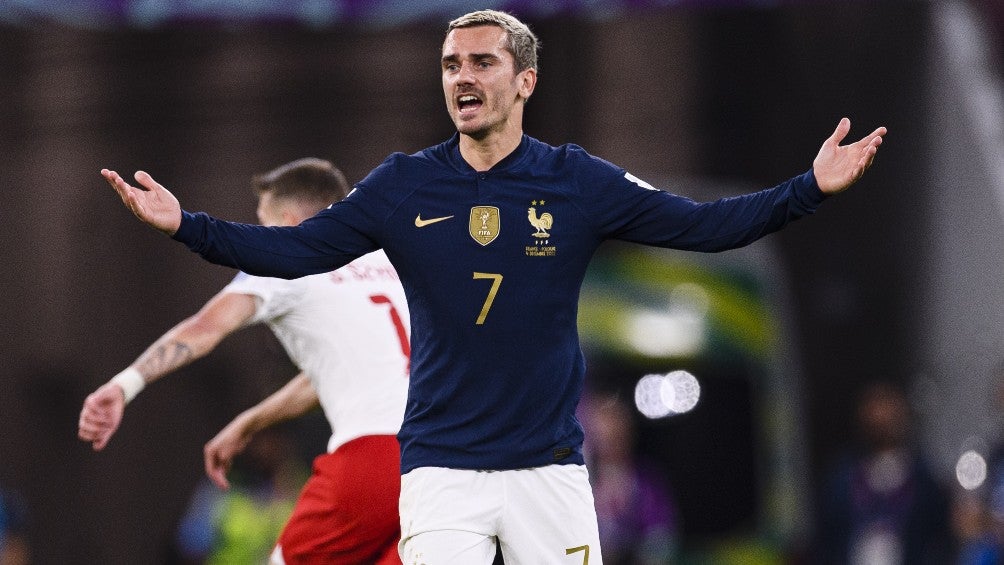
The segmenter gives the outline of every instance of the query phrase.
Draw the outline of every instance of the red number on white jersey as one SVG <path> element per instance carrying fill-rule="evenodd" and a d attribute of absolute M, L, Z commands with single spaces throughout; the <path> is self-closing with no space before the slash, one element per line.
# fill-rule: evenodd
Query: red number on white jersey
<path fill-rule="evenodd" d="M 388 296 L 381 294 L 369 296 L 372 303 L 379 305 L 387 305 L 389 309 L 389 315 L 396 330 L 402 352 L 408 362 L 408 367 L 410 370 L 410 343 L 408 334 L 401 317 L 396 307 Z"/>

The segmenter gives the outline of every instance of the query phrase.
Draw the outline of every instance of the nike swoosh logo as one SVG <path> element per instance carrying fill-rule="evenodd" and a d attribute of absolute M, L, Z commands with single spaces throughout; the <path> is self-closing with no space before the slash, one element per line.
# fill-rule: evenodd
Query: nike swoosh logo
<path fill-rule="evenodd" d="M 453 215 L 441 217 L 426 219 L 422 219 L 421 214 L 417 214 L 415 221 L 415 226 L 420 228 L 439 222 L 455 217 Z"/>

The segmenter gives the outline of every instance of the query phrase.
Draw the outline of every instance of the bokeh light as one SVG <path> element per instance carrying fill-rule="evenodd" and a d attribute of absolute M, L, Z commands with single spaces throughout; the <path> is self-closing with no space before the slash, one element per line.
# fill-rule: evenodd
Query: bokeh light
<path fill-rule="evenodd" d="M 635 390 L 635 403 L 637 408 L 641 414 L 648 418 L 653 419 L 665 417 L 670 413 L 670 409 L 664 400 L 664 396 L 662 391 L 664 379 L 664 375 L 650 374 L 641 378 L 636 385 Z"/>
<path fill-rule="evenodd" d="M 697 380 L 691 373 L 681 370 L 676 370 L 665 375 L 657 374 L 646 375 L 639 380 L 635 388 L 635 399 L 636 407 L 646 418 L 655 419 L 687 412 L 693 409 L 698 402 L 700 395 L 700 386 Z"/>
<path fill-rule="evenodd" d="M 987 464 L 983 455 L 974 450 L 968 450 L 961 455 L 956 464 L 955 470 L 957 480 L 962 487 L 967 490 L 973 490 L 980 487 L 985 481 L 987 477 Z"/>
<path fill-rule="evenodd" d="M 690 372 L 678 370 L 665 375 L 661 388 L 665 404 L 674 413 L 681 414 L 692 410 L 698 402 L 700 395 L 700 386 L 697 380 Z"/>
<path fill-rule="evenodd" d="M 634 349 L 644 355 L 655 357 L 682 357 L 695 355 L 706 345 L 708 329 L 708 312 L 710 300 L 707 290 L 693 283 L 678 284 L 670 293 L 669 300 L 665 307 L 641 309 L 630 313 L 626 327 L 627 339 Z"/>
<path fill-rule="evenodd" d="M 627 320 L 626 335 L 629 342 L 636 351 L 644 355 L 654 357 L 686 356 L 693 355 L 700 350 L 704 343 L 705 325 L 703 318 L 693 316 L 688 312 L 681 312 L 648 309 L 632 312 Z"/>

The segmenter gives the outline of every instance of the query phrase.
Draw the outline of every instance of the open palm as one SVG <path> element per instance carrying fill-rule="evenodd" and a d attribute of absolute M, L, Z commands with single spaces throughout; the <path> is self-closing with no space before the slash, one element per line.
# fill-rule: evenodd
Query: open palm
<path fill-rule="evenodd" d="M 813 163 L 813 171 L 820 190 L 827 194 L 835 194 L 844 191 L 860 178 L 872 163 L 887 131 L 886 127 L 879 127 L 869 135 L 854 143 L 842 146 L 838 144 L 846 137 L 850 129 L 850 119 L 842 118 L 833 134 L 824 142 Z"/>
<path fill-rule="evenodd" d="M 154 228 L 169 235 L 173 235 L 179 228 L 181 220 L 181 210 L 179 202 L 175 196 L 146 173 L 142 171 L 135 172 L 135 179 L 141 186 L 135 187 L 128 184 L 117 172 L 107 169 L 102 169 L 101 174 L 118 193 L 126 207 L 134 213 L 140 220 Z"/>

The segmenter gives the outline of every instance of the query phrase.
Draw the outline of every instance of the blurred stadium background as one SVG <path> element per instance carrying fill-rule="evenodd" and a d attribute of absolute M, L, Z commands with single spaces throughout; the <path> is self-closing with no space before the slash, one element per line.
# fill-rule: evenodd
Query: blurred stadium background
<path fill-rule="evenodd" d="M 201 475 L 201 445 L 235 414 L 277 387 L 292 371 L 272 336 L 260 328 L 223 344 L 214 354 L 144 392 L 128 409 L 123 426 L 104 453 L 96 454 L 74 436 L 82 399 L 225 284 L 234 271 L 212 266 L 134 220 L 98 175 L 98 169 L 147 170 L 175 192 L 185 207 L 240 221 L 255 221 L 249 176 L 302 156 L 328 157 L 356 181 L 392 151 L 413 152 L 450 136 L 436 63 L 446 20 L 475 8 L 509 9 L 527 21 L 542 39 L 541 79 L 526 115 L 526 132 L 549 143 L 575 142 L 654 184 L 699 200 L 747 192 L 803 172 L 842 115 L 852 118 L 854 140 L 881 124 L 891 129 L 876 164 L 860 184 L 807 219 L 746 249 L 707 257 L 609 244 L 598 257 L 583 293 L 580 323 L 590 367 L 590 385 L 632 398 L 639 378 L 685 368 L 701 383 L 700 402 L 690 413 L 639 420 L 640 448 L 657 461 L 680 498 L 682 549 L 696 564 L 719 548 L 755 540 L 746 558 L 793 563 L 808 552 L 814 526 L 813 498 L 825 465 L 851 439 L 856 391 L 872 379 L 891 379 L 910 391 L 918 442 L 945 483 L 957 489 L 956 464 L 967 449 L 986 454 L 1001 438 L 993 368 L 1004 355 L 1004 136 L 1001 79 L 1004 9 L 999 1 L 670 1 L 646 0 L 431 2 L 345 0 L 162 2 L 143 0 L 44 2 L 8 0 L 0 4 L 0 179 L 0 245 L 4 344 L 0 372 L 0 485 L 22 494 L 33 563 L 167 563 L 175 528 Z M 325 421 L 320 416 L 295 425 L 303 458 L 324 449 Z"/>

